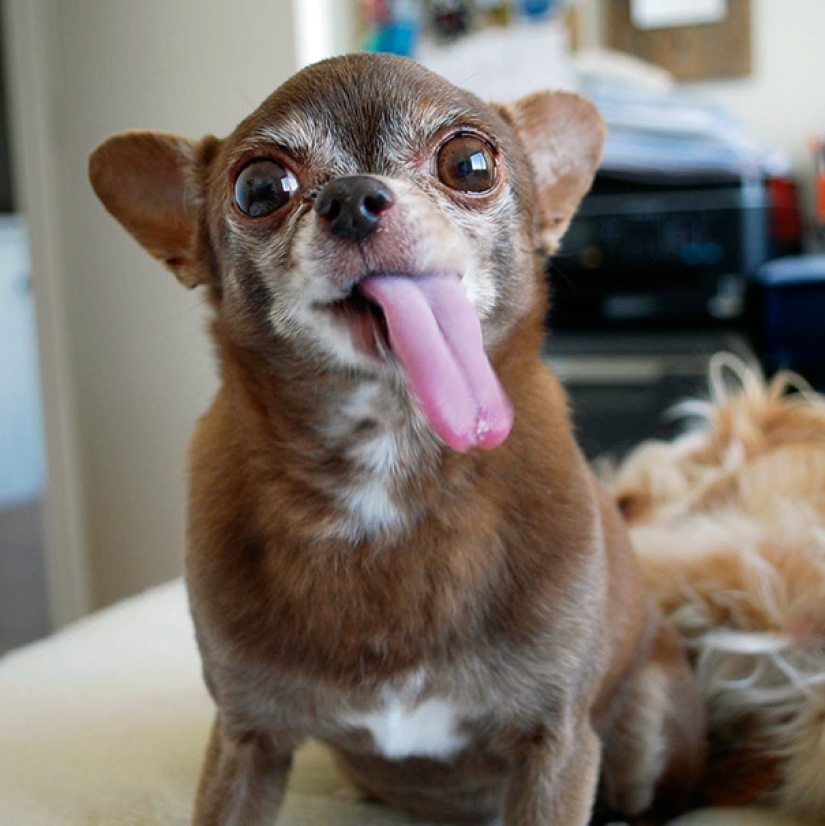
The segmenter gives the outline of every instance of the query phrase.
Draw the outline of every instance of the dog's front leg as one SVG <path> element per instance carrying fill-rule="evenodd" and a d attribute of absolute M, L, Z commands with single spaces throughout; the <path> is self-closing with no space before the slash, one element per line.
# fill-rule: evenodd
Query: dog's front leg
<path fill-rule="evenodd" d="M 248 732 L 232 731 L 217 714 L 206 753 L 195 805 L 193 826 L 256 826 L 260 824 L 273 825 L 281 807 L 293 753 L 299 742 L 294 736 L 265 732 Z"/>
<path fill-rule="evenodd" d="M 574 726 L 564 726 L 568 731 L 543 729 L 519 742 L 514 749 L 514 759 L 505 802 L 505 826 L 584 826 L 589 823 L 596 793 L 601 757 L 601 744 L 588 719 L 584 719 Z"/>

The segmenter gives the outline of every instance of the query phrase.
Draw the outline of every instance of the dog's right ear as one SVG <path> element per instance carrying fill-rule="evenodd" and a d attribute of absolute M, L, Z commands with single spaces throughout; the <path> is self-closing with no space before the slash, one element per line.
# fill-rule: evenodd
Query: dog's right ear
<path fill-rule="evenodd" d="M 199 252 L 199 208 L 205 171 L 218 143 L 216 138 L 207 138 L 199 142 L 169 134 L 136 131 L 113 135 L 96 148 L 90 157 L 89 174 L 93 189 L 105 207 L 145 249 L 171 269 L 181 283 L 190 288 L 206 283 L 208 276 Z"/>

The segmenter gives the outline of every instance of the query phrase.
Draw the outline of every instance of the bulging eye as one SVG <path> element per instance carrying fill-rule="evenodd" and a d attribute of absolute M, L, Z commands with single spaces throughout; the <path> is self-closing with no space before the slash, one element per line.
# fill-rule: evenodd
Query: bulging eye
<path fill-rule="evenodd" d="M 472 135 L 459 134 L 446 141 L 440 148 L 437 155 L 437 173 L 441 182 L 452 189 L 463 192 L 482 193 L 491 190 L 497 181 L 497 167 L 494 151 L 485 141 Z"/>
<path fill-rule="evenodd" d="M 298 183 L 293 173 L 280 163 L 272 159 L 256 159 L 247 164 L 241 171 L 236 180 L 234 191 L 235 202 L 241 212 L 250 217 L 257 218 L 269 215 L 287 204 L 293 194 L 298 188 Z"/>

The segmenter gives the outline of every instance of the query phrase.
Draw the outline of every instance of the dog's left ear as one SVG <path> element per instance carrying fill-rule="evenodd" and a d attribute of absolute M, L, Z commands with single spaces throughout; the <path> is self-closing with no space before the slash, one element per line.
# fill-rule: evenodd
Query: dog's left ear
<path fill-rule="evenodd" d="M 548 253 L 556 250 L 581 200 L 589 189 L 601 158 L 606 134 L 606 125 L 593 105 L 585 99 L 572 93 L 540 91 L 512 103 L 496 107 L 502 116 L 512 125 L 525 148 L 535 176 L 538 216 L 538 242 Z"/>

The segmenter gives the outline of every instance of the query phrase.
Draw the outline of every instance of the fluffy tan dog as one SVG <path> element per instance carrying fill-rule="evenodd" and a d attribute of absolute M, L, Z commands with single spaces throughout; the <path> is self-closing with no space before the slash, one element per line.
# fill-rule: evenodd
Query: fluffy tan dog
<path fill-rule="evenodd" d="M 825 627 L 825 400 L 797 377 L 783 372 L 767 384 L 756 371 L 730 356 L 719 355 L 711 365 L 712 403 L 688 403 L 682 411 L 699 418 L 700 426 L 672 442 L 647 442 L 630 455 L 618 469 L 612 484 L 615 496 L 632 526 L 632 537 L 648 580 L 666 614 L 674 620 L 691 649 L 709 714 L 713 756 L 704 793 L 710 803 L 770 802 L 791 813 L 825 823 Z"/>

